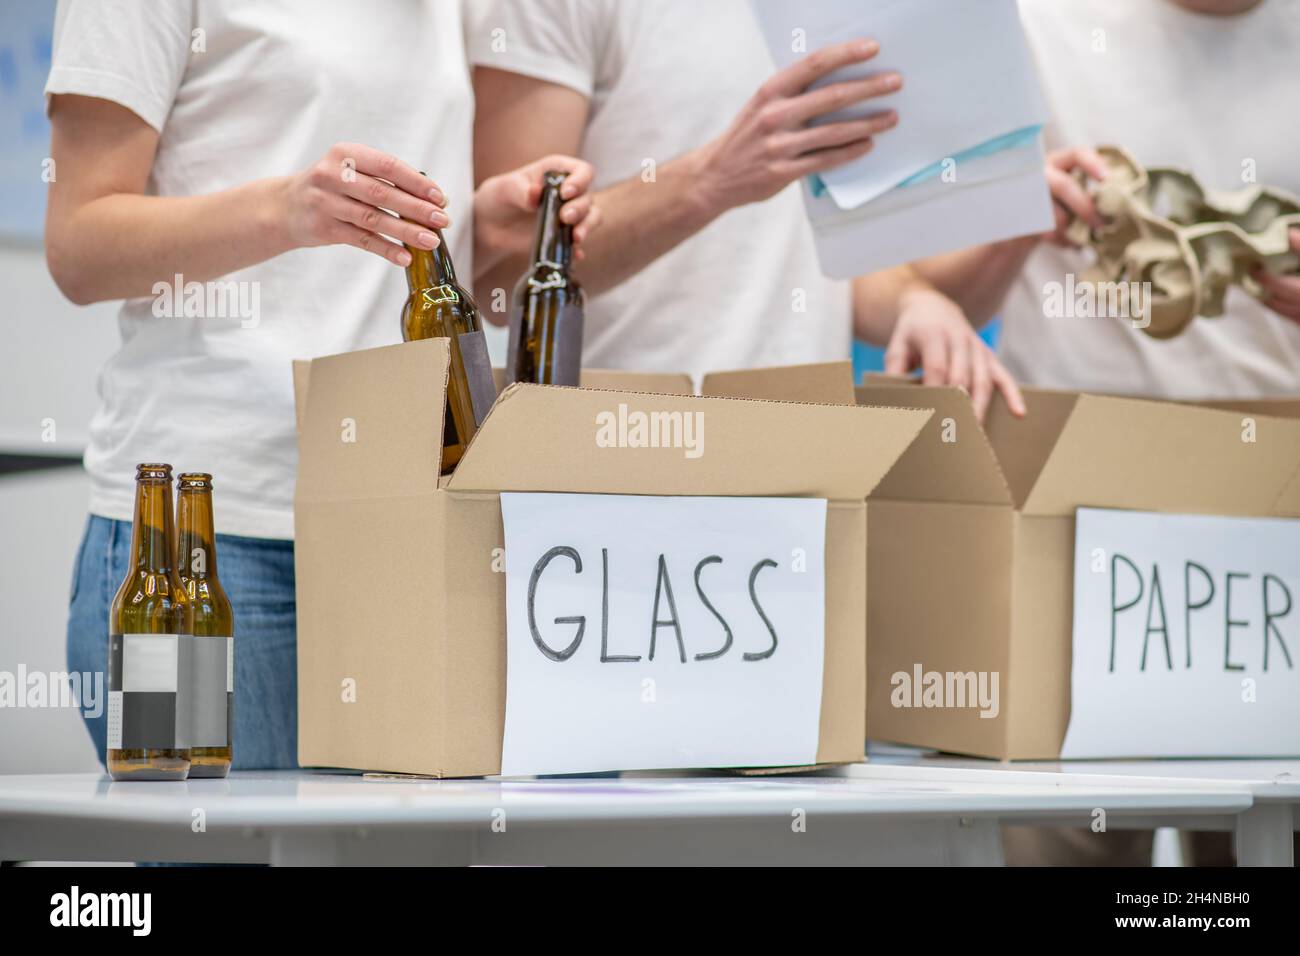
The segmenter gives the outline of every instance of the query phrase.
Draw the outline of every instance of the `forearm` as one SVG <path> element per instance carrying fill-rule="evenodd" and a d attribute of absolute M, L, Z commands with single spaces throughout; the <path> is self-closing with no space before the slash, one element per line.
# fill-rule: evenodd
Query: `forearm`
<path fill-rule="evenodd" d="M 982 326 L 994 317 L 1001 307 L 1012 284 L 1021 273 L 1028 258 L 1040 241 L 1040 236 L 1026 236 L 934 257 L 913 263 L 912 270 L 958 304 L 976 327 Z"/>
<path fill-rule="evenodd" d="M 185 197 L 162 197 L 125 193 L 113 193 L 88 201 L 58 219 L 58 225 L 47 232 L 47 255 L 51 272 L 64 294 L 77 304 L 150 295 L 156 281 L 171 282 L 177 273 L 186 281 L 205 282 L 276 256 L 292 247 L 277 211 L 285 179 L 277 178 L 256 181 L 216 193 Z"/>
<path fill-rule="evenodd" d="M 584 258 L 574 271 L 587 293 L 593 295 L 622 283 L 710 223 L 724 209 L 702 185 L 699 173 L 702 153 L 697 149 L 657 168 L 655 179 L 647 183 L 638 175 L 597 193 L 594 200 L 602 215 L 600 229 L 590 243 L 583 246 Z M 504 288 L 508 293 L 529 265 L 527 254 L 503 256 L 498 251 L 476 248 L 476 289 L 482 301 L 489 301 L 494 288 Z"/>

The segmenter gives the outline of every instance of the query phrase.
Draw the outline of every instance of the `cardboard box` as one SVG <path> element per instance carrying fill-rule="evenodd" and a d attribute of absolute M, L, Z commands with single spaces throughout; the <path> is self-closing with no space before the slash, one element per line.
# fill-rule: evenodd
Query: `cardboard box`
<path fill-rule="evenodd" d="M 660 495 L 799 496 L 826 498 L 826 630 L 818 762 L 861 760 L 864 743 L 866 523 L 865 497 L 919 432 L 931 412 L 513 384 L 501 394 L 451 477 L 438 478 L 449 348 L 437 339 L 322 358 L 295 365 L 301 453 L 295 505 L 298 618 L 299 760 L 300 764 L 441 776 L 483 776 L 500 770 L 505 702 L 505 575 L 492 570 L 491 554 L 504 544 L 499 493 L 506 491 L 610 493 Z M 596 452 L 592 422 L 620 401 L 650 411 L 707 413 L 707 452 L 694 460 L 641 448 Z M 602 382 L 638 384 L 638 377 L 610 374 Z M 351 428 L 355 441 L 340 441 L 340 428 Z"/>
<path fill-rule="evenodd" d="M 1075 508 L 1087 507 L 1208 515 L 1289 517 L 1300 515 L 1300 422 L 1257 414 L 1267 403 L 1234 403 L 1230 409 L 1027 389 L 1028 417 L 1019 421 L 996 399 L 983 431 L 963 391 L 872 381 L 857 390 L 858 402 L 879 406 L 932 407 L 936 414 L 868 500 L 868 736 L 876 739 L 1002 759 L 1049 759 L 1059 757 L 1070 714 Z M 893 706 L 894 674 L 914 675 L 920 672 L 999 674 L 1000 705 L 996 716 L 982 718 L 979 707 Z M 1255 414 L 1256 442 L 1242 442 L 1243 410 Z"/>

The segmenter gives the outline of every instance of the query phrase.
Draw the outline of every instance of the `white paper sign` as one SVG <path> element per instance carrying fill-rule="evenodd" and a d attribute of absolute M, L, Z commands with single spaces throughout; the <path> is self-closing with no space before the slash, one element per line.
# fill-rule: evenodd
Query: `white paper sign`
<path fill-rule="evenodd" d="M 1300 521 L 1078 509 L 1076 525 L 1071 719 L 1061 754 L 1066 758 L 1300 756 Z"/>
<path fill-rule="evenodd" d="M 507 693 L 502 769 L 504 775 L 707 767 L 793 765 L 815 763 L 819 735 L 825 628 L 825 500 L 502 493 L 501 502 L 506 544 L 507 638 Z"/>

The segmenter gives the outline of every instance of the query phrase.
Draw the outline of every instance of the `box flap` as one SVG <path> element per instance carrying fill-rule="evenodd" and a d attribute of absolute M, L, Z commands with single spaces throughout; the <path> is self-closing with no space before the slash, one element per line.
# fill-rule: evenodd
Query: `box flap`
<path fill-rule="evenodd" d="M 1300 418 L 1300 398 L 1263 398 L 1259 399 L 1231 399 L 1197 400 L 1193 404 L 1213 408 L 1289 418 Z"/>
<path fill-rule="evenodd" d="M 305 415 L 310 369 L 311 364 L 310 360 L 294 360 L 292 364 L 295 406 L 296 431 L 301 434 Z"/>
<path fill-rule="evenodd" d="M 884 385 L 922 385 L 922 379 L 915 374 L 896 374 L 877 371 L 864 371 L 861 377 L 860 384 L 865 386 Z"/>
<path fill-rule="evenodd" d="M 713 372 L 703 375 L 700 394 L 708 396 L 763 399 L 767 400 L 850 405 L 854 404 L 852 365 L 849 361 Z"/>
<path fill-rule="evenodd" d="M 1026 406 L 1026 417 L 1018 418 L 1011 413 L 1001 393 L 996 391 L 986 416 L 985 431 L 1011 493 L 1013 505 L 1023 507 L 1078 398 L 1078 393 L 1021 387 Z"/>
<path fill-rule="evenodd" d="M 1300 466 L 1285 487 L 1278 500 L 1273 507 L 1272 513 L 1277 516 L 1286 517 L 1300 517 Z"/>
<path fill-rule="evenodd" d="M 445 339 L 430 339 L 315 359 L 311 365 L 300 437 L 297 498 L 306 501 L 383 497 L 414 494 L 436 489 L 439 472 L 450 345 Z"/>
<path fill-rule="evenodd" d="M 1197 400 L 1195 404 L 1252 415 L 1256 414 L 1287 418 L 1300 419 L 1300 397 L 1282 397 L 1277 398 Z M 1273 509 L 1273 515 L 1288 517 L 1300 517 L 1300 468 L 1283 490 Z"/>
<path fill-rule="evenodd" d="M 535 491 L 677 495 L 808 496 L 855 500 L 866 496 L 919 432 L 931 411 L 655 394 L 514 384 L 501 394 L 446 487 L 454 491 Z"/>
<path fill-rule="evenodd" d="M 1011 493 L 988 440 L 976 417 L 968 393 L 956 387 L 931 387 L 885 382 L 875 377 L 855 390 L 858 404 L 894 407 L 928 407 L 936 411 L 923 430 L 873 492 L 872 498 L 961 503 L 1011 504 Z"/>
<path fill-rule="evenodd" d="M 689 395 L 694 393 L 693 385 L 690 377 L 687 373 L 653 372 L 583 368 L 580 372 L 580 386 L 586 388 L 598 388 L 668 394 L 680 394 Z M 506 387 L 506 377 L 504 368 L 494 367 L 493 374 L 498 394 Z"/>
<path fill-rule="evenodd" d="M 582 369 L 580 373 L 580 386 L 584 388 L 634 391 L 661 394 L 693 395 L 694 390 L 691 378 L 687 373 L 668 373 L 599 369 Z"/>
<path fill-rule="evenodd" d="M 1026 515 L 1070 515 L 1080 505 L 1182 513 L 1237 515 L 1270 515 L 1300 464 L 1300 421 L 1257 415 L 1245 422 L 1242 413 L 1171 403 L 1080 394 L 1024 505 Z"/>

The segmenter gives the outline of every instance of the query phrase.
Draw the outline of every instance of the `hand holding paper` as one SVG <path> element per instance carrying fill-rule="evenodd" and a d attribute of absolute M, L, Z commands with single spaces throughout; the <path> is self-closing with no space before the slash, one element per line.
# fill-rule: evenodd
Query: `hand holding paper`
<path fill-rule="evenodd" d="M 873 40 L 853 39 L 820 49 L 785 66 L 760 87 L 721 137 L 702 148 L 698 186 L 717 211 L 767 199 L 803 176 L 822 173 L 858 159 L 872 150 L 875 136 L 897 125 L 897 113 L 873 102 L 901 88 L 902 78 L 892 70 L 831 82 L 828 77 L 839 70 L 868 63 L 880 50 Z M 851 114 L 830 121 L 827 117 L 848 107 L 859 108 Z"/>
<path fill-rule="evenodd" d="M 968 246 L 1051 230 L 1052 216 L 1042 166 L 1041 128 L 1048 117 L 1019 23 L 1015 0 L 954 3 L 942 0 L 829 0 L 813 4 L 780 0 L 753 0 L 754 9 L 776 65 L 793 62 L 802 43 L 811 48 L 864 34 L 877 38 L 882 54 L 869 64 L 856 63 L 823 79 L 828 83 L 861 81 L 892 67 L 908 77 L 894 104 L 904 119 L 899 131 L 870 153 L 821 174 L 805 188 L 805 200 L 814 228 L 823 271 L 831 277 L 846 278 Z M 856 115 L 849 103 L 845 109 L 827 114 L 825 122 L 841 121 Z"/>

